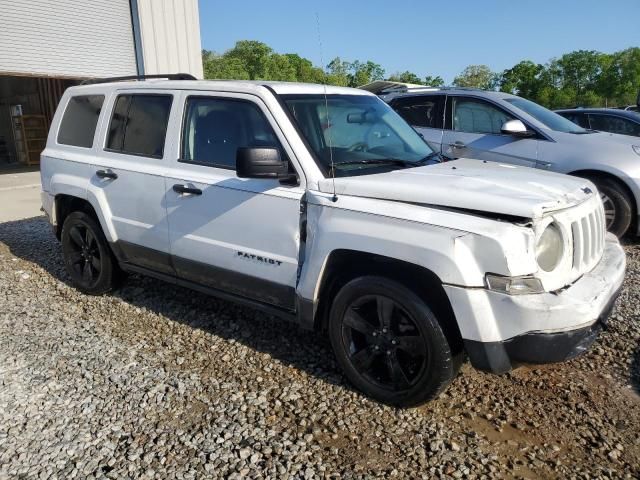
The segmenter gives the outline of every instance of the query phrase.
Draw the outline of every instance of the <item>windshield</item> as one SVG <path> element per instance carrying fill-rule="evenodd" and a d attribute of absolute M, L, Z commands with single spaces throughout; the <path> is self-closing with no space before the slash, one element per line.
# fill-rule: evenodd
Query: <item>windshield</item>
<path fill-rule="evenodd" d="M 509 102 L 515 107 L 530 115 L 550 129 L 559 132 L 579 134 L 590 133 L 590 131 L 579 126 L 567 119 L 553 112 L 538 104 L 523 98 L 506 98 L 505 101 Z"/>
<path fill-rule="evenodd" d="M 403 168 L 439 162 L 439 158 L 420 136 L 394 111 L 385 103 L 376 97 L 367 95 L 326 95 L 283 95 L 282 97 L 319 162 L 326 175 L 330 175 L 332 163 L 336 176 L 358 175 L 368 173 L 379 173 L 380 169 Z"/>

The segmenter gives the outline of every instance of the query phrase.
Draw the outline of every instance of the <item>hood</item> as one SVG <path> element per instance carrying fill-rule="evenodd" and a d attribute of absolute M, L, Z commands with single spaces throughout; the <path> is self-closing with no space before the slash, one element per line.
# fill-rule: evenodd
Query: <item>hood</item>
<path fill-rule="evenodd" d="M 589 180 L 523 167 L 464 158 L 435 165 L 404 169 L 378 174 L 335 178 L 336 194 L 438 206 L 527 218 L 538 218 L 550 211 L 566 208 L 584 201 L 596 192 Z M 332 179 L 325 179 L 320 182 L 320 190 L 325 193 L 333 193 Z"/>

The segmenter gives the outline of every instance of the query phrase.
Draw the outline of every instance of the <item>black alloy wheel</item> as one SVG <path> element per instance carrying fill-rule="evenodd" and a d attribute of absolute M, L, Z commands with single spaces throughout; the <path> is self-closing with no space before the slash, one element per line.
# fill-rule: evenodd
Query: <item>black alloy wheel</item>
<path fill-rule="evenodd" d="M 102 294 L 112 290 L 116 283 L 118 268 L 102 231 L 95 219 L 83 212 L 73 212 L 67 216 L 64 222 L 61 239 L 66 269 L 75 287 L 86 293 L 96 295 Z"/>
<path fill-rule="evenodd" d="M 342 340 L 349 355 L 349 359 L 359 374 L 378 386 L 392 391 L 405 390 L 414 385 L 429 361 L 427 346 L 413 318 L 402 306 L 392 299 L 383 295 L 365 295 L 352 302 L 345 313 L 342 328 Z"/>
<path fill-rule="evenodd" d="M 416 406 L 434 398 L 444 390 L 457 373 L 460 364 L 454 361 L 454 355 L 440 323 L 425 301 L 408 288 L 392 279 L 378 276 L 362 276 L 350 281 L 340 289 L 331 307 L 329 319 L 329 336 L 337 359 L 350 381 L 365 394 L 381 402 L 400 407 Z"/>
<path fill-rule="evenodd" d="M 88 286 L 94 285 L 100 277 L 101 267 L 100 254 L 95 237 L 89 228 L 85 225 L 75 224 L 70 229 L 69 233 L 71 240 L 69 247 L 69 263 L 76 276 L 80 278 L 82 282 Z"/>

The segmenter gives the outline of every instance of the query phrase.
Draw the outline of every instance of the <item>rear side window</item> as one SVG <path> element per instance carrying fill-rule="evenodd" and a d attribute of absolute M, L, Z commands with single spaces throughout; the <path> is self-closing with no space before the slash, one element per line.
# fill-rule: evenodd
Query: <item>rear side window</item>
<path fill-rule="evenodd" d="M 435 96 L 428 96 L 406 97 L 396 99 L 391 105 L 404 120 L 411 125 L 417 127 L 443 129 L 443 114 L 444 96 Z"/>
<path fill-rule="evenodd" d="M 237 149 L 241 147 L 272 147 L 280 149 L 281 155 L 285 156 L 271 126 L 258 106 L 248 101 L 217 98 L 189 97 L 187 101 L 183 130 L 181 156 L 182 162 L 229 169 L 235 169 Z"/>
<path fill-rule="evenodd" d="M 104 95 L 83 95 L 71 97 L 68 103 L 62 119 L 58 133 L 57 142 L 62 144 L 88 148 L 92 147 L 99 115 L 104 101 Z"/>
<path fill-rule="evenodd" d="M 107 149 L 116 152 L 159 158 L 163 158 L 165 140 L 172 99 L 172 95 L 142 94 L 134 94 L 132 95 L 119 95 L 116 100 L 109 129 L 107 141 Z"/>

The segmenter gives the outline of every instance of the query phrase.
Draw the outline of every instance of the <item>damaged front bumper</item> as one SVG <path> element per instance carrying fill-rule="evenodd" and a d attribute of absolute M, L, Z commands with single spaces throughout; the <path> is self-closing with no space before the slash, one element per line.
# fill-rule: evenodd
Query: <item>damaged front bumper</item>
<path fill-rule="evenodd" d="M 624 251 L 615 237 L 608 234 L 602 259 L 593 270 L 562 291 L 539 294 L 511 296 L 483 289 L 469 289 L 451 286 L 445 287 L 454 309 L 461 331 L 467 353 L 473 366 L 478 369 L 495 373 L 504 373 L 521 364 L 532 363 L 536 364 L 560 362 L 574 357 L 584 352 L 593 344 L 612 309 L 623 283 L 626 263 Z"/>

